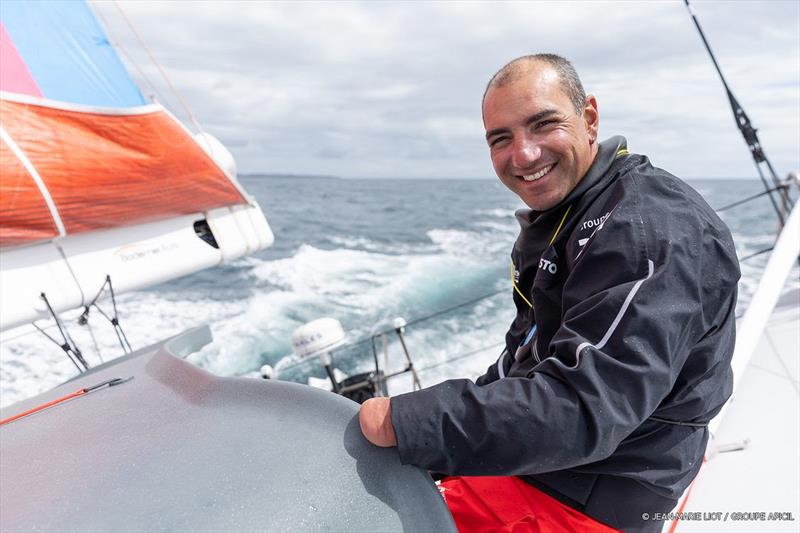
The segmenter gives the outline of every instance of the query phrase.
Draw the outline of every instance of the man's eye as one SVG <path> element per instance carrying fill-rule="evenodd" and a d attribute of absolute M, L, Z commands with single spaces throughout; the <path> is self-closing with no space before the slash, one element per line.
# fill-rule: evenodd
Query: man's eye
<path fill-rule="evenodd" d="M 546 119 L 548 120 L 543 120 L 535 124 L 537 129 L 554 123 L 557 121 L 554 119 Z"/>
<path fill-rule="evenodd" d="M 496 137 L 490 140 L 489 143 L 489 147 L 493 147 L 504 142 L 504 141 L 508 140 L 508 137 L 503 136 L 501 137 Z"/>

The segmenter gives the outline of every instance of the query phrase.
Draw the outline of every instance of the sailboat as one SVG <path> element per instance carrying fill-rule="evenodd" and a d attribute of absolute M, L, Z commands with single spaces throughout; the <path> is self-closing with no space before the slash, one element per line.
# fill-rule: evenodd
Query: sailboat
<path fill-rule="evenodd" d="M 116 312 L 107 307 L 121 293 L 231 261 L 272 244 L 273 236 L 259 205 L 236 181 L 234 160 L 221 143 L 205 132 L 194 135 L 160 104 L 146 102 L 88 6 L 82 2 L 3 2 L 0 181 L 0 330 L 47 318 L 54 320 L 59 331 L 43 332 L 58 344 L 80 372 L 75 378 L 45 393 L 1 410 L 0 420 L 0 531 L 355 530 L 454 530 L 451 518 L 429 475 L 416 467 L 401 466 L 396 454 L 370 446 L 358 429 L 356 403 L 309 387 L 289 383 L 217 377 L 181 359 L 212 340 L 207 326 L 132 352 Z M 77 307 L 109 319 L 128 355 L 91 367 L 59 319 L 60 313 Z"/>

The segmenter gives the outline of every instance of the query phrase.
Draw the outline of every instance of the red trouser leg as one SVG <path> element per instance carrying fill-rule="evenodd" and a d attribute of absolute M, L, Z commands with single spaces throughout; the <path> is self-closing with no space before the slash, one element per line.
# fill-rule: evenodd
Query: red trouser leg
<path fill-rule="evenodd" d="M 441 481 L 439 488 L 448 506 L 460 533 L 484 533 L 488 532 L 517 533 L 529 532 L 546 533 L 610 533 L 619 531 L 591 518 L 547 495 L 516 477 L 448 477 Z"/>

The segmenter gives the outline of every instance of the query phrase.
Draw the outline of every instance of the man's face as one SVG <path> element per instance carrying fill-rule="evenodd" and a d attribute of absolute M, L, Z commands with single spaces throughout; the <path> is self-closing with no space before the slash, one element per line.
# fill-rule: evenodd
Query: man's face
<path fill-rule="evenodd" d="M 590 95 L 581 114 L 576 112 L 569 98 L 563 91 L 557 73 L 547 65 L 535 64 L 530 67 L 530 71 L 520 78 L 502 86 L 490 88 L 485 98 L 483 107 L 484 123 L 493 166 L 500 180 L 532 209 L 542 211 L 555 206 L 567 196 L 587 172 L 597 152 L 596 138 L 599 120 L 596 99 Z"/>

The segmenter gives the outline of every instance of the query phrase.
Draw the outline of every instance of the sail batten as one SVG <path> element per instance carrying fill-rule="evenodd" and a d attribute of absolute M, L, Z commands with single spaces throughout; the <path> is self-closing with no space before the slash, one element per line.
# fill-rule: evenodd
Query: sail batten
<path fill-rule="evenodd" d="M 0 182 L 0 221 L 4 221 L 0 226 L 0 247 L 23 244 L 28 242 L 51 239 L 64 233 L 63 226 L 59 225 L 60 217 L 54 215 L 54 206 L 43 193 L 41 181 L 36 179 L 35 172 L 22 158 L 18 148 L 4 129 L 0 126 L 0 167 L 2 171 Z"/>

